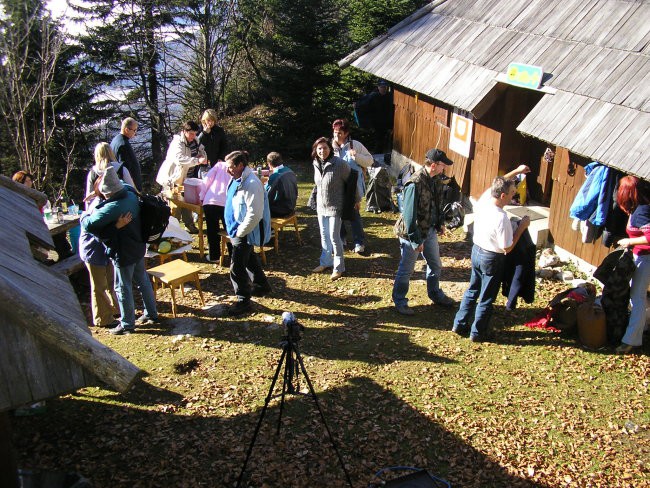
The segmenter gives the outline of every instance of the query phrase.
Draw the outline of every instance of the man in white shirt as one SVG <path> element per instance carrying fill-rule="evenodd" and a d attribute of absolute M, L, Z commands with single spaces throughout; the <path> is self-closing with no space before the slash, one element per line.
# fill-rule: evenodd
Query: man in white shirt
<path fill-rule="evenodd" d="M 483 342 L 489 338 L 489 324 L 494 303 L 501 285 L 505 256 L 516 244 L 530 222 L 527 216 L 522 218 L 517 229 L 513 234 L 511 222 L 503 208 L 510 204 L 516 190 L 516 183 L 511 179 L 516 175 L 531 172 L 527 165 L 520 165 L 517 169 L 503 176 L 495 177 L 491 187 L 482 196 L 476 206 L 474 224 L 470 284 L 465 292 L 458 311 L 455 317 L 452 331 L 462 336 L 466 335 L 469 329 L 471 342 Z"/>

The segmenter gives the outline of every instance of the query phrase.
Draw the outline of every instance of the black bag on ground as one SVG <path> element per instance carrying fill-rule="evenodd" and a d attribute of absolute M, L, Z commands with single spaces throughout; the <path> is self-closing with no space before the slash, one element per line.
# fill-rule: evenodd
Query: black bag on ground
<path fill-rule="evenodd" d="M 366 191 L 366 209 L 368 212 L 379 213 L 383 211 L 395 211 L 396 208 L 392 200 L 390 178 L 387 170 L 383 167 L 372 167 L 367 170 L 370 176 Z"/>
<path fill-rule="evenodd" d="M 171 209 L 165 200 L 160 196 L 156 196 L 145 194 L 139 194 L 140 206 L 140 214 L 142 238 L 145 243 L 154 243 L 160 241 L 164 232 L 167 227 L 171 213 Z"/>

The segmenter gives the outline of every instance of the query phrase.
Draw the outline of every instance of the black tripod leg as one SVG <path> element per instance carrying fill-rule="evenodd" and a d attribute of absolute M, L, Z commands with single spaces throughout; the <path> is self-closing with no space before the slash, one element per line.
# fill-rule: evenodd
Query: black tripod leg
<path fill-rule="evenodd" d="M 321 408 L 316 394 L 303 362 L 301 355 L 297 348 L 295 348 L 296 359 L 305 378 L 309 388 L 310 393 L 315 403 L 330 440 L 330 441 L 337 456 L 340 464 L 345 474 L 348 484 L 351 488 L 353 487 L 350 476 L 345 466 L 344 462 L 328 426 L 325 417 Z"/>
<path fill-rule="evenodd" d="M 288 344 L 284 347 L 283 354 L 286 354 L 285 368 L 283 374 L 283 383 L 282 387 L 278 421 L 277 424 L 276 435 L 280 435 L 281 421 L 283 414 L 284 405 L 285 401 L 285 397 L 287 392 L 292 393 L 293 389 L 291 382 L 291 375 L 290 373 L 293 361 L 292 354 L 292 349 L 290 344 Z"/>
<path fill-rule="evenodd" d="M 284 360 L 287 354 L 287 349 L 285 346 L 279 361 L 267 396 L 254 432 L 254 434 L 248 449 L 246 456 L 236 487 L 239 488 L 240 486 L 249 460 L 259 432 L 261 427 L 262 422 L 268 407 L 270 401 Z M 283 389 L 284 391 L 284 384 Z"/>

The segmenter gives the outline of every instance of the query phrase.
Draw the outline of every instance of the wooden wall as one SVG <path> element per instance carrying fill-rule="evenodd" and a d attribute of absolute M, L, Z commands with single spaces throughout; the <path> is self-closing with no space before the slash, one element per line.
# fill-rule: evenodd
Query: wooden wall
<path fill-rule="evenodd" d="M 557 147 L 553 168 L 553 189 L 551 196 L 549 225 L 551 238 L 556 245 L 593 265 L 597 267 L 610 250 L 603 246 L 600 237 L 594 244 L 586 244 L 582 242 L 580 232 L 572 229 L 569 214 L 570 208 L 579 190 L 586 179 L 584 166 L 590 162 L 584 158 L 571 154 L 567 149 Z M 570 161 L 575 163 L 575 174 L 571 177 L 569 170 Z"/>
<path fill-rule="evenodd" d="M 525 141 L 523 136 L 516 131 L 516 127 L 523 118 L 539 99 L 541 94 L 527 90 L 510 87 L 503 89 L 483 118 L 474 120 L 473 142 L 468 159 L 449 150 L 449 141 L 452 107 L 407 90 L 395 87 L 394 92 L 395 116 L 393 139 L 393 149 L 407 158 L 417 162 L 423 161 L 425 152 L 432 147 L 443 149 L 455 164 L 445 172 L 451 176 L 455 176 L 464 193 L 478 198 L 496 175 L 503 174 L 524 161 L 534 170 L 530 181 L 537 182 L 539 171 L 539 161 L 545 148 L 539 141 L 529 138 Z M 533 185 L 534 196 L 543 196 L 539 185 Z"/>
<path fill-rule="evenodd" d="M 447 175 L 454 176 L 461 187 L 466 177 L 466 170 L 469 159 L 449 151 L 449 138 L 452 107 L 449 107 L 411 92 L 394 88 L 394 103 L 395 107 L 393 141 L 393 149 L 409 159 L 422 164 L 426 150 L 436 147 L 446 152 L 449 158 L 454 161 L 454 165 L 445 171 Z"/>

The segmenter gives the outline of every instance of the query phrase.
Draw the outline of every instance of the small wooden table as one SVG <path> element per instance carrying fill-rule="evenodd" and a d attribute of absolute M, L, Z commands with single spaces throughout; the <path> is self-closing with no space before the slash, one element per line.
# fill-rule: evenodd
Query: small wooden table
<path fill-rule="evenodd" d="M 154 293 L 157 294 L 158 285 L 162 284 L 170 289 L 172 304 L 172 311 L 173 317 L 177 316 L 177 308 L 174 287 L 180 286 L 182 298 L 184 295 L 183 284 L 189 281 L 194 281 L 198 290 L 201 304 L 205 306 L 199 279 L 199 268 L 180 259 L 174 260 L 147 270 L 147 273 L 152 276 L 154 284 Z"/>
<path fill-rule="evenodd" d="M 204 245 L 203 222 L 203 209 L 201 204 L 193 204 L 185 202 L 184 198 L 180 193 L 167 190 L 162 193 L 169 202 L 172 211 L 176 208 L 186 208 L 198 214 L 198 232 L 200 258 L 203 259 L 204 255 Z"/>

